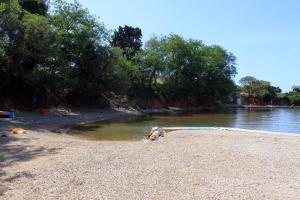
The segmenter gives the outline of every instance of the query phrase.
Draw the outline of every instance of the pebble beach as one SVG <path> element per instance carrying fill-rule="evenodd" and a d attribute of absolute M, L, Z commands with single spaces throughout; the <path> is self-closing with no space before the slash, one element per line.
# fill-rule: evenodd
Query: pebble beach
<path fill-rule="evenodd" d="M 34 199 L 173 199 L 297 199 L 300 195 L 300 137 L 291 135 L 268 134 L 229 130 L 206 130 L 201 131 L 176 131 L 168 133 L 157 141 L 152 142 L 147 140 L 133 141 L 92 141 L 79 139 L 63 133 L 59 134 L 45 131 L 30 131 L 26 134 L 1 138 L 0 155 L 0 198 L 5 200 Z"/>

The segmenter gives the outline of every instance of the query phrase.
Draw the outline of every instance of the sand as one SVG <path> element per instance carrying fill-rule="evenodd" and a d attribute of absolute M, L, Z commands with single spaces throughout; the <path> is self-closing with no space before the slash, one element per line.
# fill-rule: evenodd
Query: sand
<path fill-rule="evenodd" d="M 0 139 L 0 199 L 6 200 L 35 199 L 166 199 L 174 200 L 201 199 L 300 199 L 300 137 L 296 136 L 267 134 L 229 130 L 215 131 L 178 131 L 167 133 L 165 137 L 153 142 L 145 140 L 129 142 L 93 141 L 82 140 L 63 134 L 56 134 L 45 131 L 31 131 L 27 134 Z"/>
<path fill-rule="evenodd" d="M 73 127 L 79 124 L 91 123 L 106 120 L 120 118 L 130 115 L 140 115 L 140 113 L 134 110 L 133 111 L 125 110 L 127 111 L 107 110 L 94 109 L 92 110 L 83 110 L 85 111 L 80 110 L 74 111 L 62 109 L 60 110 L 56 110 L 49 112 L 47 116 L 39 112 L 19 112 L 15 113 L 16 117 L 14 120 L 0 120 L 0 133 L 5 132 L 9 132 L 10 128 L 21 127 L 30 130 L 41 132 L 47 131 L 58 132 L 63 132 L 67 130 L 71 127 Z"/>

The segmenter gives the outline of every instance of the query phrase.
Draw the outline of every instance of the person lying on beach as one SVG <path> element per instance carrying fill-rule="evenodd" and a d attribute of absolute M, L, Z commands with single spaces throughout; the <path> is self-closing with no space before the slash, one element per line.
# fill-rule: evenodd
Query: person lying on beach
<path fill-rule="evenodd" d="M 160 137 L 164 137 L 165 131 L 162 129 L 158 127 L 153 127 L 148 135 L 148 138 L 152 141 L 156 140 Z"/>

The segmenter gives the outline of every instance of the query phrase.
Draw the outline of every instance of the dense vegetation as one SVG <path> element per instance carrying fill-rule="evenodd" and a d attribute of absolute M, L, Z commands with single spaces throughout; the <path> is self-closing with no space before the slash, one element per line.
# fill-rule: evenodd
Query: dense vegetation
<path fill-rule="evenodd" d="M 176 102 L 184 102 L 188 105 L 214 104 L 227 101 L 237 89 L 232 79 L 236 75 L 235 57 L 219 46 L 209 46 L 198 40 L 185 39 L 176 34 L 160 37 L 153 37 L 142 46 L 142 31 L 138 28 L 127 26 L 120 27 L 112 33 L 101 23 L 77 2 L 58 0 L 52 2 L 50 7 L 48 0 L 2 0 L 0 4 L 0 76 L 1 82 L 0 89 L 2 101 L 6 99 L 19 105 L 29 107 L 33 104 L 39 107 L 61 104 L 70 105 L 79 105 L 88 104 L 105 105 L 108 94 L 126 95 L 132 99 L 161 101 L 163 105 L 170 105 Z"/>
<path fill-rule="evenodd" d="M 283 96 L 289 99 L 292 105 L 300 105 L 300 86 L 293 86 L 292 91 L 291 91 L 282 95 L 285 95 Z"/>
<path fill-rule="evenodd" d="M 251 76 L 246 76 L 240 80 L 240 83 L 242 91 L 243 92 L 247 94 L 249 98 L 253 97 L 261 102 L 268 103 L 272 102 L 277 96 L 280 92 L 281 94 L 281 89 L 278 87 L 276 87 L 272 86 L 270 82 L 262 80 L 259 80 Z"/>
<path fill-rule="evenodd" d="M 240 89 L 245 100 L 244 104 L 269 104 L 292 105 L 300 105 L 300 86 L 294 86 L 290 92 L 286 93 L 282 93 L 282 90 L 278 87 L 272 86 L 270 82 L 262 80 L 259 80 L 254 77 L 250 76 L 248 76 L 241 78 L 239 82 L 240 84 Z"/>

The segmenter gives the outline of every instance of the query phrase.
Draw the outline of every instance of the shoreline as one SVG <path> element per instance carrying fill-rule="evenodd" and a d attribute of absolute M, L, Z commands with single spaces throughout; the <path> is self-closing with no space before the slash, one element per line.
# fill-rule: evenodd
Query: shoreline
<path fill-rule="evenodd" d="M 27 135 L 11 135 L 0 139 L 0 198 L 5 200 L 36 199 L 98 199 L 233 199 L 294 199 L 300 196 L 300 192 L 296 186 L 300 184 L 300 134 L 285 133 L 222 127 L 217 127 L 206 130 L 179 130 L 166 133 L 165 137 L 153 142 L 144 139 L 135 141 L 107 141 L 85 140 L 67 134 L 67 130 L 79 124 L 119 119 L 123 117 L 143 115 L 142 113 L 105 110 L 100 110 L 93 112 L 76 112 L 46 116 L 28 114 L 20 115 L 6 127 L 17 126 L 29 127 Z M 3 120 L 0 124 L 3 131 Z"/>
<path fill-rule="evenodd" d="M 69 130 L 77 126 L 94 123 L 102 123 L 106 121 L 112 121 L 120 119 L 124 117 L 141 117 L 146 115 L 159 114 L 174 114 L 188 111 L 173 112 L 175 111 L 165 109 L 139 110 L 141 111 L 133 110 L 108 110 L 98 109 L 100 110 L 86 111 L 70 111 L 66 112 L 65 109 L 63 112 L 59 111 L 53 112 L 48 116 L 44 116 L 40 113 L 34 112 L 20 112 L 15 119 L 11 120 L 0 120 L 0 133 L 9 134 L 11 128 L 23 128 L 30 131 L 43 132 L 49 132 L 61 134 L 68 134 Z M 277 135 L 281 135 L 300 136 L 300 133 L 296 133 L 275 131 L 269 131 L 254 129 L 249 129 L 230 127 L 200 127 L 206 129 L 204 128 L 219 130 L 225 130 L 238 131 L 252 133 L 260 133 Z"/>
<path fill-rule="evenodd" d="M 274 135 L 291 136 L 295 136 L 299 137 L 300 135 L 300 133 L 281 132 L 271 131 L 267 131 L 255 129 L 249 129 L 230 127 L 220 127 L 214 126 L 216 127 L 211 126 L 213 127 L 160 127 L 160 128 L 168 130 L 170 130 L 166 132 L 181 131 L 209 131 L 213 130 L 218 131 L 237 131 L 250 133 L 269 134 Z"/>
<path fill-rule="evenodd" d="M 35 112 L 19 112 L 13 120 L 0 120 L 0 131 L 8 134 L 11 128 L 23 128 L 30 131 L 44 132 L 46 131 L 56 133 L 65 133 L 72 128 L 80 125 L 98 122 L 102 122 L 108 120 L 116 120 L 123 117 L 130 116 L 141 116 L 144 114 L 139 112 L 126 110 L 127 111 L 110 110 L 106 110 L 98 109 L 100 110 L 89 111 L 85 111 L 51 112 L 48 116 L 44 116 L 43 114 Z"/>
<path fill-rule="evenodd" d="M 299 137 L 300 135 L 300 133 L 281 132 L 271 131 L 256 130 L 252 129 L 235 128 L 231 127 L 216 127 L 217 129 L 222 130 L 234 131 L 238 131 L 250 133 L 255 133 L 266 134 L 275 135 L 290 136 L 294 136 Z"/>
<path fill-rule="evenodd" d="M 273 105 L 264 105 L 266 106 L 260 105 L 241 105 L 240 109 L 241 108 L 279 108 L 294 109 L 299 109 L 300 107 L 300 106 L 291 106 L 293 105 L 289 106 L 285 106 Z"/>

